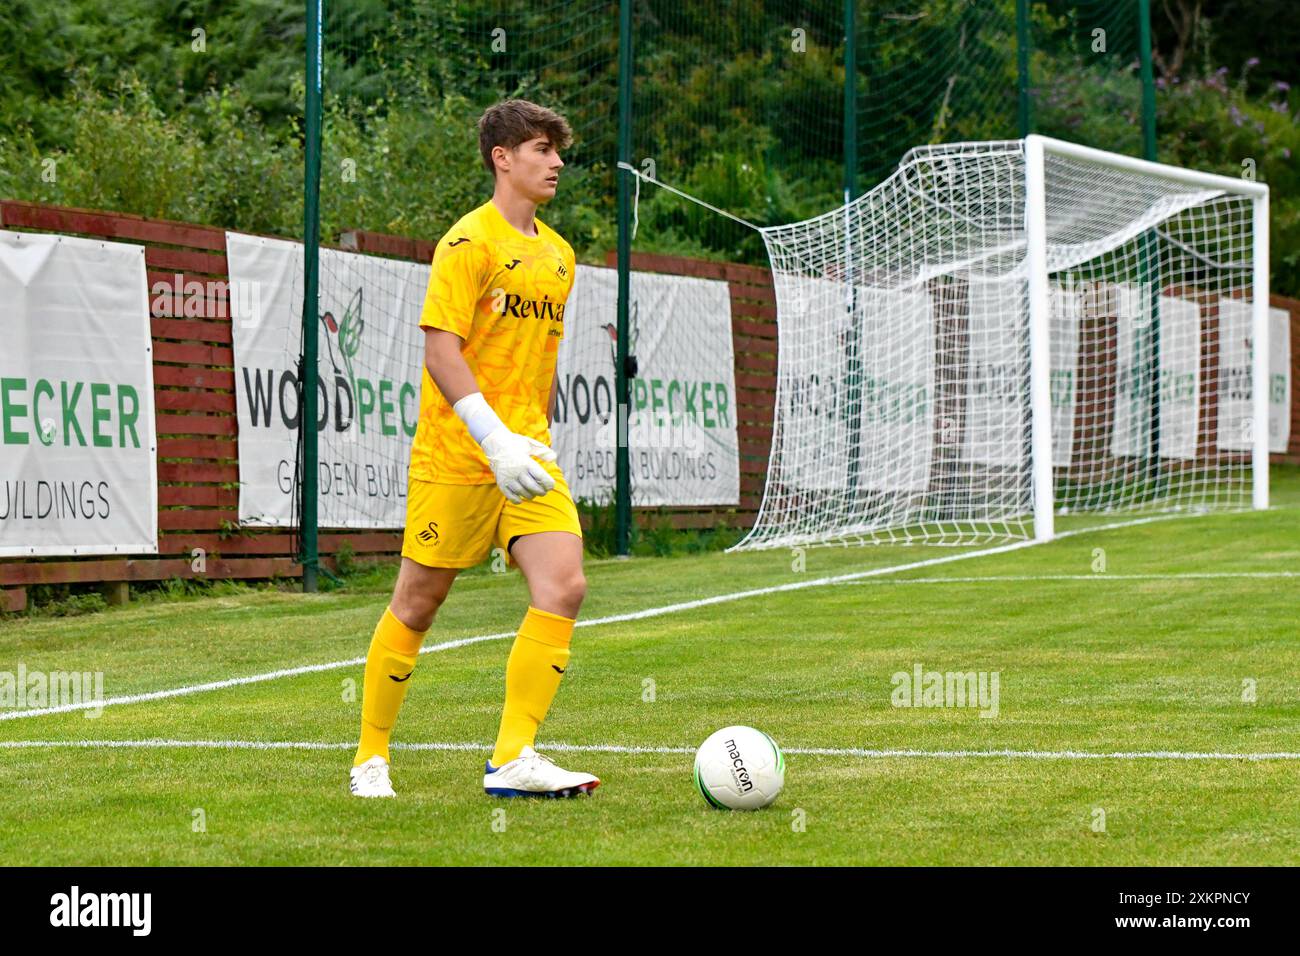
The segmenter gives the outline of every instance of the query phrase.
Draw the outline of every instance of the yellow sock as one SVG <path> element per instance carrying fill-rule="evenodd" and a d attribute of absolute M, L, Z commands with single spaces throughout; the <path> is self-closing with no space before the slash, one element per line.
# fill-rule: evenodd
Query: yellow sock
<path fill-rule="evenodd" d="M 406 693 L 425 634 L 409 628 L 393 615 L 390 607 L 385 611 L 374 632 L 368 653 L 364 677 L 361 732 L 360 744 L 354 760 L 356 767 L 377 754 L 389 761 L 389 744 L 391 731 Z"/>
<path fill-rule="evenodd" d="M 571 657 L 569 648 L 575 620 L 529 606 L 510 653 L 506 670 L 506 697 L 499 732 L 491 762 L 495 768 L 519 756 L 523 746 L 534 744 L 538 727 L 546 715 Z"/>

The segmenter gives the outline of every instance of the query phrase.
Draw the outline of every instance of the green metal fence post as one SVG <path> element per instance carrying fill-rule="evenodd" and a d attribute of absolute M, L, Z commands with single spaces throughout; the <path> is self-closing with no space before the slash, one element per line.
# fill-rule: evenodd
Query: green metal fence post
<path fill-rule="evenodd" d="M 319 212 L 321 129 L 323 16 L 325 0 L 306 0 L 306 69 L 304 215 L 304 295 L 302 319 L 302 356 L 300 417 L 299 426 L 302 430 L 302 480 L 300 486 L 300 559 L 303 569 L 303 591 L 317 591 L 318 545 L 318 440 L 317 363 L 318 341 L 318 277 L 320 229 Z"/>
<path fill-rule="evenodd" d="M 851 219 L 846 208 L 844 217 L 845 291 L 845 304 L 850 332 L 845 360 L 846 375 L 844 407 L 841 413 L 848 428 L 849 440 L 847 494 L 850 500 L 855 499 L 861 458 L 861 398 L 863 377 L 862 358 L 862 329 L 856 318 L 856 282 L 853 265 L 854 254 L 850 225 Z M 843 7 L 844 33 L 844 115 L 843 132 L 844 200 L 846 206 L 858 197 L 857 48 L 857 0 L 845 0 Z"/>
<path fill-rule="evenodd" d="M 857 194 L 857 118 L 856 79 L 857 73 L 856 50 L 856 0 L 844 0 L 844 25 L 845 41 L 844 64 L 845 71 L 844 92 L 844 185 L 845 203 L 850 202 Z"/>
<path fill-rule="evenodd" d="M 1150 10 L 1150 0 L 1139 0 L 1139 27 L 1140 65 L 1142 90 L 1143 158 L 1153 162 L 1157 160 L 1156 121 L 1156 109 L 1152 62 Z"/>
<path fill-rule="evenodd" d="M 1148 290 L 1148 313 L 1150 320 L 1146 356 L 1148 365 L 1144 391 L 1149 402 L 1148 476 L 1152 483 L 1149 491 L 1157 496 L 1162 493 L 1162 476 L 1160 466 L 1160 422 L 1161 406 L 1160 383 L 1160 300 L 1162 280 L 1159 273 L 1158 240 L 1154 230 L 1148 230 L 1141 239 L 1141 281 Z M 1139 0 L 1139 51 L 1142 93 L 1143 157 L 1154 162 L 1157 156 L 1155 102 L 1152 62 L 1149 0 Z"/>
<path fill-rule="evenodd" d="M 616 554 L 627 555 L 630 551 L 631 504 L 630 499 L 630 460 L 628 442 L 630 391 L 628 360 L 631 224 L 631 171 L 620 167 L 617 171 L 617 259 L 618 279 L 617 334 L 615 373 L 616 411 Z M 619 98 L 618 161 L 631 165 L 632 54 L 631 0 L 620 0 L 619 17 Z"/>
<path fill-rule="evenodd" d="M 1017 0 L 1016 8 L 1017 58 L 1018 97 L 1018 136 L 1022 139 L 1032 131 L 1030 95 L 1029 60 L 1030 48 L 1029 0 Z"/>

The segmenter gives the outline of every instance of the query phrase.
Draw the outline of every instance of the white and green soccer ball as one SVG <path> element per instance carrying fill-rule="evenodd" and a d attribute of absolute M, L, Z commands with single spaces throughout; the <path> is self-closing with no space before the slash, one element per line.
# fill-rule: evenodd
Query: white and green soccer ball
<path fill-rule="evenodd" d="M 710 735 L 697 750 L 694 767 L 694 781 L 697 789 L 710 805 L 716 808 L 755 810 L 768 806 L 778 797 L 784 785 L 785 767 L 784 757 L 778 745 L 766 734 L 749 726 L 729 726 Z"/>

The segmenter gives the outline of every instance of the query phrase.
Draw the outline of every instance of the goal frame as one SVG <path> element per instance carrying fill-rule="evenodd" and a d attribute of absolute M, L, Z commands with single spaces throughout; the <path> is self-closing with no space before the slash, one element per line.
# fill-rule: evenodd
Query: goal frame
<path fill-rule="evenodd" d="M 1268 317 L 1269 299 L 1269 190 L 1266 184 L 1138 159 L 1031 133 L 1024 140 L 1025 174 L 1025 226 L 1028 279 L 1030 410 L 1032 474 L 1032 511 L 1035 541 L 1049 541 L 1055 536 L 1050 389 L 1050 298 L 1047 266 L 1046 183 L 1046 156 L 1052 155 L 1081 160 L 1127 172 L 1160 177 L 1185 184 L 1249 197 L 1252 205 L 1252 385 L 1251 472 L 1253 509 L 1263 510 L 1269 507 L 1268 377 L 1269 359 Z"/>

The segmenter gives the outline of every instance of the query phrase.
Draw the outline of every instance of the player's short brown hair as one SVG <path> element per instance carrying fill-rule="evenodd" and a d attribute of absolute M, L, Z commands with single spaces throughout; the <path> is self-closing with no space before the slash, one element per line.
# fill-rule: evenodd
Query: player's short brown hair
<path fill-rule="evenodd" d="M 567 121 L 556 112 L 526 100 L 512 99 L 492 106 L 485 111 L 478 122 L 480 151 L 486 169 L 495 176 L 495 167 L 491 152 L 497 145 L 511 150 L 528 140 L 543 136 L 547 137 L 556 149 L 568 148 L 572 141 L 572 131 Z"/>

